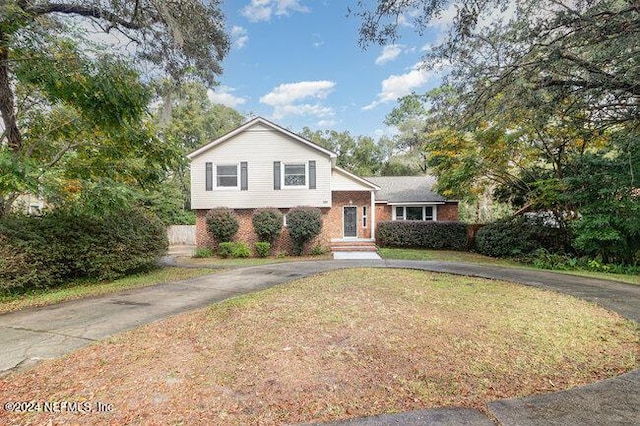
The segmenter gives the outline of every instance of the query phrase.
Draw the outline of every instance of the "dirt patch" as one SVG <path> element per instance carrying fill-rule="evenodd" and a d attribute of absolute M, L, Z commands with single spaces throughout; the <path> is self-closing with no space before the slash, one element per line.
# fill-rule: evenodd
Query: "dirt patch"
<path fill-rule="evenodd" d="M 333 420 L 413 409 L 447 406 L 463 406 L 484 409 L 484 404 L 492 400 L 560 390 L 617 375 L 638 367 L 639 342 L 635 324 L 594 305 L 567 296 L 503 282 L 407 270 L 358 269 L 329 272 L 139 328 L 74 353 L 63 359 L 44 362 L 34 369 L 0 379 L 0 401 L 86 401 L 93 412 L 15 413 L 0 411 L 2 423 L 65 424 L 87 423 L 126 424 L 274 424 Z M 113 404 L 112 412 L 96 413 L 97 402 Z"/>

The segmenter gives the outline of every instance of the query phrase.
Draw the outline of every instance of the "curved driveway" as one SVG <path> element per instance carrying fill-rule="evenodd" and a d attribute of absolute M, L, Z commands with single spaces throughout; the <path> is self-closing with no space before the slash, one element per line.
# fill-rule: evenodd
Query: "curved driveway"
<path fill-rule="evenodd" d="M 550 272 L 450 262 L 427 261 L 380 260 L 374 261 L 333 260 L 283 263 L 237 269 L 182 281 L 162 284 L 99 297 L 90 298 L 0 315 L 0 375 L 29 367 L 42 359 L 58 357 L 92 342 L 141 325 L 204 306 L 235 296 L 314 274 L 337 269 L 359 267 L 384 267 L 416 269 L 505 280 L 561 292 L 596 303 L 640 323 L 640 286 Z M 640 424 L 640 369 L 622 376 L 569 391 L 520 399 L 497 401 L 488 405 L 489 410 L 501 424 L 525 425 L 620 424 Z M 356 420 L 347 424 L 493 424 L 487 417 L 474 410 L 456 408 L 419 411 L 400 415 Z"/>

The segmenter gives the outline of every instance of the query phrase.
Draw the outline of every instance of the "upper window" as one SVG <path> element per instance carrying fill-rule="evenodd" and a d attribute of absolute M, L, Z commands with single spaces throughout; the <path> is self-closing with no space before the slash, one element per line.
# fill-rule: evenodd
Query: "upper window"
<path fill-rule="evenodd" d="M 216 165 L 216 187 L 238 187 L 238 165 Z"/>
<path fill-rule="evenodd" d="M 284 186 L 306 186 L 306 166 L 303 162 L 298 164 L 284 164 Z"/>

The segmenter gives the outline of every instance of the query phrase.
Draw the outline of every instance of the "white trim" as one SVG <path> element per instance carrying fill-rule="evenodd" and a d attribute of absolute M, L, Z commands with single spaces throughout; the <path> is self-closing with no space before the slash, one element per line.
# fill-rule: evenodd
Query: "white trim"
<path fill-rule="evenodd" d="M 213 190 L 239 190 L 241 186 L 241 178 L 240 163 L 223 163 L 217 164 L 219 163 L 213 163 Z M 218 186 L 218 166 L 226 167 L 225 166 L 236 166 L 236 186 Z"/>
<path fill-rule="evenodd" d="M 375 192 L 371 190 L 371 203 L 370 224 L 371 222 L 370 231 L 370 235 L 371 239 L 375 240 L 376 217 L 375 214 L 375 206 L 376 202 L 375 197 Z"/>
<path fill-rule="evenodd" d="M 286 162 L 280 162 L 281 172 L 281 189 L 295 189 L 293 190 L 302 189 L 309 189 L 309 168 L 308 161 L 290 161 Z M 285 166 L 292 166 L 296 166 L 303 165 L 305 169 L 305 185 L 285 185 Z"/>
<path fill-rule="evenodd" d="M 392 221 L 396 221 L 398 220 L 402 221 L 406 221 L 406 207 L 422 207 L 422 221 L 426 220 L 426 207 L 432 207 L 432 219 L 429 219 L 429 221 L 437 221 L 437 204 L 415 204 L 413 205 L 392 205 Z M 402 219 L 398 219 L 396 213 L 396 207 L 402 207 L 404 215 Z"/>
<path fill-rule="evenodd" d="M 342 174 L 346 177 L 358 183 L 367 187 L 371 190 L 378 190 L 381 188 L 380 187 L 366 180 L 339 167 L 336 166 L 332 168 L 337 172 L 341 173 Z"/>
<path fill-rule="evenodd" d="M 343 205 L 342 208 L 342 233 L 343 239 L 359 238 L 358 237 L 358 210 L 357 205 Z M 356 214 L 355 227 L 355 231 L 356 235 L 354 236 L 346 236 L 345 233 L 345 209 L 347 208 L 355 208 Z"/>
<path fill-rule="evenodd" d="M 362 219 L 362 228 L 364 229 L 368 228 L 368 224 L 369 218 L 368 212 L 365 210 L 369 208 L 369 206 L 363 205 L 362 208 L 361 221 Z"/>
<path fill-rule="evenodd" d="M 385 203 L 392 206 L 420 206 L 439 205 L 443 205 L 446 203 L 444 202 L 437 202 L 433 201 L 435 202 L 411 202 L 391 203 Z"/>
<path fill-rule="evenodd" d="M 288 136 L 299 142 L 312 148 L 328 156 L 332 159 L 337 158 L 337 154 L 318 145 L 265 119 L 261 117 L 257 117 L 215 140 L 196 150 L 187 155 L 187 158 L 191 159 L 191 160 L 212 148 L 230 139 L 243 132 L 249 128 L 257 124 L 261 124 L 272 129 Z"/>

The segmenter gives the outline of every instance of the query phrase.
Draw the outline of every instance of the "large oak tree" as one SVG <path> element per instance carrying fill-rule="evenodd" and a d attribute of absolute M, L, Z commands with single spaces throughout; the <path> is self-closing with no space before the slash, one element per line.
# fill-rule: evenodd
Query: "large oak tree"
<path fill-rule="evenodd" d="M 0 160 L 3 175 L 0 181 L 0 216 L 7 213 L 19 193 L 36 190 L 46 168 L 77 160 L 78 153 L 94 150 L 94 155 L 104 153 L 103 146 L 112 154 L 123 154 L 129 148 L 138 158 L 148 150 L 130 144 L 142 139 L 149 149 L 154 141 L 142 122 L 151 94 L 139 77 L 143 73 L 153 77 L 167 73 L 173 79 L 196 79 L 211 85 L 222 71 L 220 62 L 229 50 L 229 40 L 224 27 L 224 19 L 218 0 L 181 0 L 169 1 L 147 0 L 126 1 L 114 0 L 94 0 L 74 1 L 4 0 L 0 5 L 0 113 L 1 117 Z"/>

